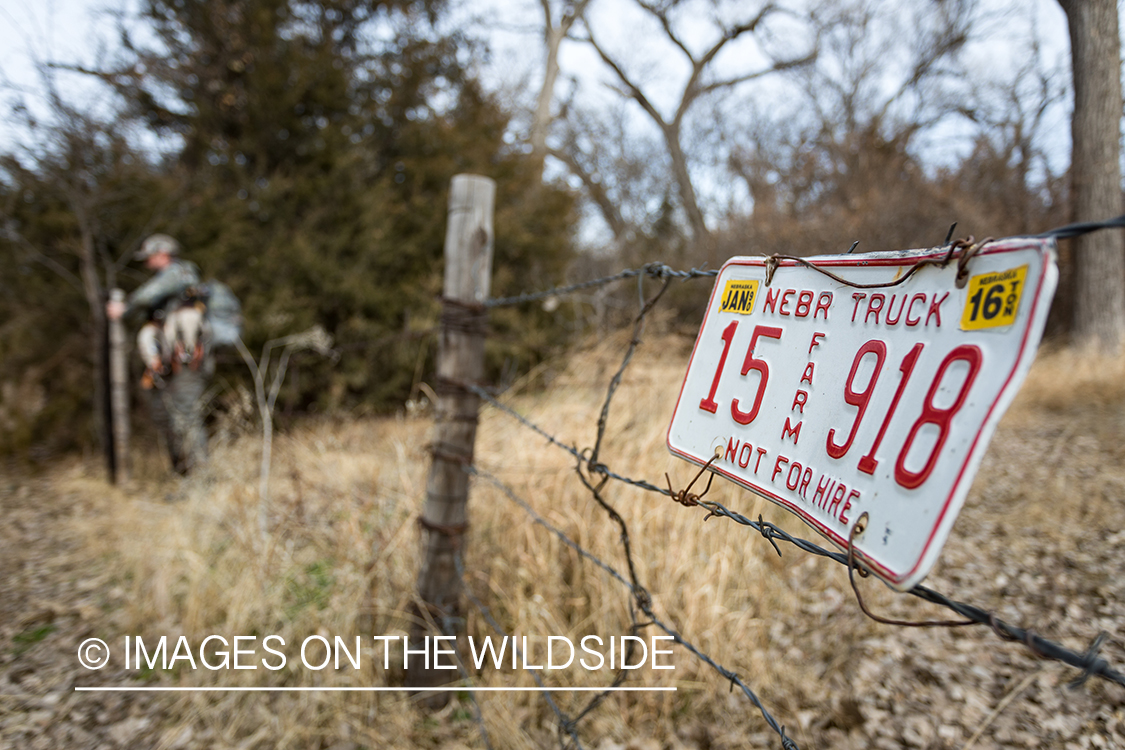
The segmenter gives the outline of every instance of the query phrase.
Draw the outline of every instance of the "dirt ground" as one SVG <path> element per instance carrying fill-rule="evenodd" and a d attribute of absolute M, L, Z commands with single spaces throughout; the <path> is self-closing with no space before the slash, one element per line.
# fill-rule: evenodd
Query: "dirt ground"
<path fill-rule="evenodd" d="M 76 663 L 77 644 L 92 636 L 114 643 L 147 615 L 158 626 L 192 621 L 174 585 L 161 614 L 137 615 L 133 598 L 146 588 L 141 566 L 123 566 L 124 557 L 160 556 L 165 540 L 132 533 L 121 520 L 174 515 L 183 504 L 164 502 L 187 490 L 167 480 L 148 481 L 142 500 L 102 483 L 96 467 L 73 458 L 45 476 L 2 475 L 0 483 L 0 748 L 320 748 L 352 750 L 362 747 L 483 747 L 484 741 L 463 711 L 430 716 L 401 700 L 394 721 L 368 707 L 330 708 L 294 699 L 187 698 L 173 694 L 103 694 L 75 692 L 78 685 L 113 684 L 137 678 L 120 671 L 89 672 Z M 761 640 L 735 644 L 781 676 L 739 672 L 750 685 L 762 684 L 762 698 L 800 748 L 1125 748 L 1125 687 L 1097 678 L 1068 688 L 1080 671 L 1039 658 L 1022 645 L 1003 641 L 986 628 L 910 629 L 874 624 L 859 611 L 841 566 L 785 549 L 772 587 L 784 589 L 787 603 L 769 614 Z M 1042 358 L 994 438 L 969 499 L 928 585 L 1081 652 L 1105 632 L 1100 655 L 1125 672 L 1125 375 L 1121 362 L 1083 370 L 1065 351 Z M 717 676 L 703 669 L 682 685 L 675 704 L 618 712 L 607 706 L 580 728 L 583 746 L 603 750 L 691 749 L 782 746 L 747 703 Z M 316 517 L 308 478 L 319 470 L 331 482 L 330 452 L 319 447 L 306 457 L 295 446 L 340 440 L 340 453 L 372 451 L 371 441 L 310 429 L 278 447 L 292 461 L 291 486 L 277 492 L 295 517 Z M 494 747 L 558 746 L 546 715 L 494 702 L 484 705 Z M 888 617 L 944 618 L 948 613 L 897 595 L 870 579 L 860 583 L 870 606 Z M 377 542 L 392 550 L 412 530 L 413 510 L 386 511 L 397 520 Z M 374 449 L 392 454 L 399 429 L 418 439 L 427 426 L 379 425 L 392 443 Z M 319 717 L 333 716 L 305 735 L 286 723 L 286 714 Z M 800 536 L 811 536 L 800 524 L 767 510 L 766 516 Z M 355 494 L 388 492 L 386 472 Z M 203 566 L 187 552 L 169 556 L 167 565 Z M 763 559 L 775 555 L 763 539 L 745 533 L 742 544 L 764 548 Z M 712 624 L 684 620 L 685 635 L 699 637 Z M 153 675 L 154 684 L 177 684 L 175 675 Z M 91 528 L 104 538 L 115 528 L 114 541 L 92 541 Z M 420 489 L 404 476 L 404 498 Z M 674 592 L 655 589 L 658 604 Z M 249 451 L 237 463 L 254 465 Z M 237 492 L 223 502 L 237 506 Z"/>

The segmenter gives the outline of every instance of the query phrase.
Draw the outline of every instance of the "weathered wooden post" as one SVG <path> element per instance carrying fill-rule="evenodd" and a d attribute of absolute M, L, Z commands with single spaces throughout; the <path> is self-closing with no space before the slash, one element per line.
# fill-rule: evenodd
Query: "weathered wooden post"
<path fill-rule="evenodd" d="M 476 175 L 457 175 L 452 180 L 444 255 L 445 262 L 441 326 L 437 366 L 437 400 L 431 452 L 432 460 L 420 520 L 423 557 L 417 585 L 418 597 L 426 611 L 420 611 L 410 634 L 411 650 L 421 650 L 423 637 L 434 634 L 427 622 L 433 621 L 445 636 L 463 632 L 462 589 L 454 558 L 464 548 L 463 541 L 468 525 L 467 501 L 469 477 L 463 468 L 473 460 L 479 398 L 463 386 L 483 380 L 487 310 L 483 303 L 489 297 L 493 248 L 494 180 Z M 411 687 L 431 687 L 456 679 L 458 672 L 434 668 L 432 647 L 427 669 L 422 654 L 411 655 L 406 684 Z M 448 694 L 442 693 L 434 700 L 443 705 Z"/>
<path fill-rule="evenodd" d="M 111 417 L 114 461 L 113 482 L 119 486 L 128 482 L 130 478 L 129 443 L 130 435 L 129 408 L 129 390 L 126 335 L 123 322 L 119 319 L 111 320 L 107 319 L 109 330 L 109 365 Z M 122 290 L 114 288 L 110 297 L 115 301 L 124 302 L 125 296 Z"/>

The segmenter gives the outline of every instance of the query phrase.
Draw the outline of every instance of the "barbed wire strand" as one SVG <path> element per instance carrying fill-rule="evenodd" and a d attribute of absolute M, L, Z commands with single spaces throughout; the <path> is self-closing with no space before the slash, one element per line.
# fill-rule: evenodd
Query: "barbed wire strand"
<path fill-rule="evenodd" d="M 718 270 L 693 269 L 687 271 L 675 270 L 665 264 L 656 262 L 647 264 L 639 268 L 623 270 L 615 274 L 559 287 L 514 296 L 490 299 L 484 302 L 486 308 L 517 305 L 565 295 L 591 288 L 605 285 L 630 278 L 646 276 L 659 279 L 668 279 L 677 278 L 684 280 L 717 276 Z"/>
<path fill-rule="evenodd" d="M 583 547 L 547 520 L 509 486 L 493 474 L 475 465 L 463 467 L 466 472 L 493 485 L 511 501 L 523 509 L 533 522 L 543 527 L 582 557 L 601 569 L 636 596 L 638 591 L 622 573 Z M 798 746 L 785 734 L 785 727 L 779 724 L 750 687 L 744 683 L 736 673 L 720 665 L 690 642 L 679 632 L 656 617 L 652 609 L 651 598 L 647 598 L 641 608 L 652 624 L 659 628 L 720 674 L 733 685 L 739 687 L 760 712 L 767 723 L 782 738 L 782 745 L 785 750 L 798 750 Z M 644 596 L 649 597 L 646 590 Z"/>
<path fill-rule="evenodd" d="M 1084 653 L 1078 653 L 1040 636 L 1032 630 L 1012 625 L 998 618 L 992 613 L 974 605 L 958 601 L 924 585 L 917 585 L 905 593 L 946 608 L 978 624 L 988 625 L 1001 639 L 1022 643 L 1037 656 L 1063 662 L 1084 672 L 1077 680 L 1084 682 L 1089 676 L 1097 676 L 1125 687 L 1125 675 L 1111 667 L 1108 662 L 1096 655 L 1101 644 L 1099 640 Z M 723 517 L 758 531 L 781 554 L 776 545 L 777 540 L 786 542 L 809 554 L 829 558 L 847 567 L 847 554 L 826 549 L 810 541 L 791 535 L 783 529 L 769 522 L 752 520 L 741 514 L 730 510 L 717 501 L 703 500 L 698 504 L 708 512 L 705 521 L 712 516 Z"/>
<path fill-rule="evenodd" d="M 947 608 L 980 624 L 988 624 L 1001 639 L 1022 643 L 1036 655 L 1059 661 L 1083 670 L 1083 677 L 1097 676 L 1125 686 L 1125 675 L 1114 669 L 1104 659 L 1097 657 L 1092 660 L 1090 651 L 1081 654 L 1041 637 L 1032 630 L 1015 626 L 998 619 L 986 610 L 971 604 L 960 602 L 925 586 L 919 585 L 904 593 Z M 847 559 L 845 553 L 829 550 L 806 539 L 794 536 L 772 523 L 759 520 L 755 521 L 727 508 L 717 501 L 705 500 L 698 503 L 706 513 L 705 520 L 714 517 L 721 517 L 752 529 L 769 541 L 780 557 L 782 553 L 776 542 L 780 540 L 804 552 L 831 559 L 846 567 Z M 550 443 L 580 460 L 586 461 L 585 455 L 575 447 L 566 444 L 481 388 L 470 385 L 471 390 L 489 404 L 545 438 Z M 647 491 L 671 497 L 669 490 L 646 481 L 628 477 L 613 471 L 605 464 L 599 463 L 591 471 L 598 474 Z"/>
<path fill-rule="evenodd" d="M 615 274 L 535 292 L 486 300 L 483 304 L 487 307 L 512 306 L 565 295 L 591 288 L 602 286 L 629 278 L 646 276 L 662 279 L 678 278 L 684 280 L 717 276 L 720 271 L 694 268 L 686 271 L 673 269 L 665 264 L 657 262 L 632 269 L 625 269 Z M 971 238 L 950 243 L 948 239 L 944 246 L 949 248 L 947 255 L 940 259 L 924 259 L 913 265 L 905 275 L 887 283 L 861 284 L 848 281 L 801 257 L 777 253 L 767 256 L 767 287 L 779 260 L 789 260 L 825 274 L 839 283 L 856 288 L 884 288 L 900 284 L 924 266 L 933 265 L 945 266 L 954 258 L 957 248 L 966 251 L 975 246 L 976 250 L 991 240 L 987 239 L 977 243 Z M 1106 229 L 1125 228 L 1125 214 L 1105 221 L 1072 223 L 1029 237 L 1067 239 Z M 852 253 L 858 241 L 845 254 Z M 956 226 L 955 222 L 950 231 Z"/>
<path fill-rule="evenodd" d="M 539 688 L 543 689 L 541 695 L 559 720 L 560 746 L 565 750 L 567 746 L 562 737 L 563 732 L 570 735 L 574 747 L 579 750 L 583 747 L 576 730 L 576 722 L 560 709 L 545 687 L 537 668 L 527 668 Z M 466 596 L 494 631 L 506 638 L 511 637 L 491 614 L 490 608 L 474 595 L 468 584 L 461 551 L 457 549 L 454 554 L 455 569 Z M 512 636 L 512 646 L 518 659 L 521 651 L 516 644 L 516 639 Z M 464 466 L 465 471 L 471 475 L 476 473 L 472 465 Z"/>
<path fill-rule="evenodd" d="M 682 280 L 717 276 L 717 271 L 676 271 L 661 263 L 650 263 L 639 269 L 626 269 L 613 275 L 553 289 L 486 301 L 484 308 L 532 302 L 636 277 L 640 310 L 634 321 L 633 334 L 617 372 L 611 378 L 598 420 L 594 446 L 586 451 L 567 445 L 500 401 L 475 383 L 456 384 L 509 415 L 576 459 L 576 473 L 596 502 L 620 529 L 620 540 L 629 572 L 629 579 L 585 549 L 547 521 L 500 479 L 468 463 L 463 470 L 491 482 L 535 521 L 630 590 L 633 596 L 629 608 L 633 635 L 649 625 L 655 625 L 745 693 L 779 737 L 785 750 L 796 750 L 796 746 L 750 688 L 735 673 L 727 670 L 654 615 L 651 594 L 639 583 L 626 522 L 602 494 L 607 482 L 611 479 L 678 499 L 671 486 L 666 490 L 648 482 L 621 476 L 599 461 L 612 401 L 643 335 L 645 318 L 663 295 L 674 277 Z M 977 606 L 956 601 L 919 584 L 907 593 L 955 611 L 969 621 L 961 624 L 986 624 L 1002 639 L 1021 642 L 1036 655 L 1081 668 L 1083 673 L 1070 684 L 1075 689 L 1093 675 L 1125 685 L 1125 677 L 1097 655 L 1106 636 L 1103 632 L 1083 655 L 1038 636 L 1034 631 L 1013 626 Z M 757 530 L 781 556 L 776 540 L 785 541 L 808 553 L 832 559 L 848 567 L 849 579 L 864 612 L 878 621 L 890 624 L 907 624 L 874 616 L 864 607 L 853 577 L 853 568 L 867 574 L 859 563 L 853 562 L 850 542 L 847 556 L 794 536 L 760 518 L 755 522 L 715 501 L 703 501 L 693 495 L 693 503 L 682 503 L 688 507 L 699 505 L 707 512 L 704 521 L 716 515 Z M 898 285 L 927 265 L 946 266 L 956 257 L 958 264 L 956 284 L 963 285 L 969 262 L 992 238 L 977 242 L 971 237 L 950 243 L 944 257 L 918 260 L 904 275 L 889 283 L 861 284 L 851 282 L 801 257 L 774 254 L 766 257 L 765 266 L 767 287 L 783 259 L 811 268 L 844 285 L 860 288 L 877 288 Z M 581 747 L 576 725 L 610 694 L 608 689 L 595 697 L 573 719 L 560 709 L 547 692 L 542 693 L 559 720 L 559 745 L 565 748 L 564 734 L 569 734 L 575 747 Z M 1069 225 L 1037 236 L 1065 238 L 1113 227 L 1125 227 L 1125 215 L 1106 222 Z M 473 595 L 465 580 L 463 564 L 459 553 L 454 561 L 468 597 L 498 634 L 504 632 L 485 605 Z M 646 302 L 644 295 L 644 278 L 662 279 L 664 285 Z M 489 745 L 479 705 L 473 700 L 485 745 Z M 645 623 L 637 622 L 636 609 L 640 609 L 650 620 Z M 621 685 L 626 675 L 621 669 L 611 686 Z M 544 686 L 536 671 L 532 674 L 540 688 Z M 467 672 L 461 663 L 462 673 L 467 682 Z M 602 479 L 594 483 L 595 473 Z"/>
<path fill-rule="evenodd" d="M 1051 237 L 1058 239 L 1067 239 L 1104 229 L 1125 228 L 1125 214 L 1105 221 L 1083 222 L 1074 223 L 1053 229 L 1035 236 L 1044 238 Z"/>

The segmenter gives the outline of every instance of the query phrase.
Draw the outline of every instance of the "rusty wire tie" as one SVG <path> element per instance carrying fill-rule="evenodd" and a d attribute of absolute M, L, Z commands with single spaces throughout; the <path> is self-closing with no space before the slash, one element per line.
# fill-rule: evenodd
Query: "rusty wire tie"
<path fill-rule="evenodd" d="M 429 531 L 434 532 L 451 539 L 458 539 L 466 533 L 469 527 L 469 522 L 465 522 L 458 524 L 443 524 L 428 520 L 424 516 L 420 515 L 417 519 L 419 526 Z"/>
<path fill-rule="evenodd" d="M 438 375 L 434 380 L 434 390 L 437 395 L 449 395 L 468 394 L 479 395 L 476 391 L 488 389 L 484 384 L 458 378 L 451 378 L 446 376 Z"/>
<path fill-rule="evenodd" d="M 427 446 L 427 450 L 433 458 L 444 460 L 449 462 L 467 466 L 471 465 L 473 461 L 473 454 L 471 451 L 467 454 L 456 451 L 452 447 L 444 443 L 432 443 Z"/>
<path fill-rule="evenodd" d="M 460 332 L 469 335 L 485 336 L 488 332 L 488 308 L 481 303 L 440 296 L 439 299 L 442 304 L 441 319 L 441 326 L 443 330 Z"/>
<path fill-rule="evenodd" d="M 672 500 L 686 507 L 693 507 L 699 505 L 701 500 L 709 491 L 715 475 L 712 471 L 703 493 L 696 495 L 690 492 L 692 487 L 700 478 L 704 472 L 708 470 L 713 462 L 719 458 L 719 454 L 716 454 L 702 467 L 698 473 L 687 486 L 686 488 L 677 492 L 672 489 L 670 478 L 666 471 L 665 476 L 668 486 L 669 494 Z"/>
<path fill-rule="evenodd" d="M 908 627 L 956 627 L 980 624 L 972 620 L 906 621 L 886 618 L 874 614 L 865 604 L 854 577 L 854 573 L 857 569 L 862 577 L 867 578 L 870 572 L 863 568 L 854 555 L 854 539 L 866 529 L 868 519 L 868 515 L 865 511 L 853 526 L 848 538 L 847 555 L 847 562 L 849 581 L 856 597 L 857 602 L 865 615 L 874 620 L 884 624 Z"/>
<path fill-rule="evenodd" d="M 950 243 L 948 252 L 941 259 L 927 258 L 916 261 L 903 276 L 893 281 L 863 284 L 850 281 L 806 259 L 797 256 L 775 253 L 765 257 L 765 285 L 769 287 L 782 260 L 792 261 L 816 271 L 843 285 L 858 289 L 872 289 L 893 287 L 902 284 L 923 267 L 932 266 L 945 267 L 956 257 L 958 261 L 958 269 L 955 282 L 959 288 L 964 286 L 967 279 L 967 266 L 970 260 L 978 254 L 983 247 L 994 240 L 989 237 L 979 243 L 971 236 Z M 960 254 L 956 255 L 956 250 L 963 250 Z"/>

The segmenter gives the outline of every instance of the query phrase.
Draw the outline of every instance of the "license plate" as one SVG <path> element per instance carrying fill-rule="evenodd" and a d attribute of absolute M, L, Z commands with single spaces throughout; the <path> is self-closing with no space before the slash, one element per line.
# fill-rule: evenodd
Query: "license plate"
<path fill-rule="evenodd" d="M 853 546 L 858 558 L 895 589 L 906 590 L 922 580 L 934 564 L 968 492 L 993 431 L 1032 364 L 1057 281 L 1056 250 L 1052 239 L 1016 238 L 987 244 L 967 263 L 967 278 L 957 286 L 958 261 L 921 267 L 900 285 L 857 289 L 793 260 L 779 260 L 770 279 L 765 258 L 733 257 L 719 272 L 666 437 L 672 453 L 701 466 L 716 457 L 710 469 L 788 509 L 843 549 L 861 514 L 868 517 Z M 941 250 L 814 257 L 806 260 L 855 285 L 888 284 L 902 278 L 918 261 L 943 259 Z"/>

